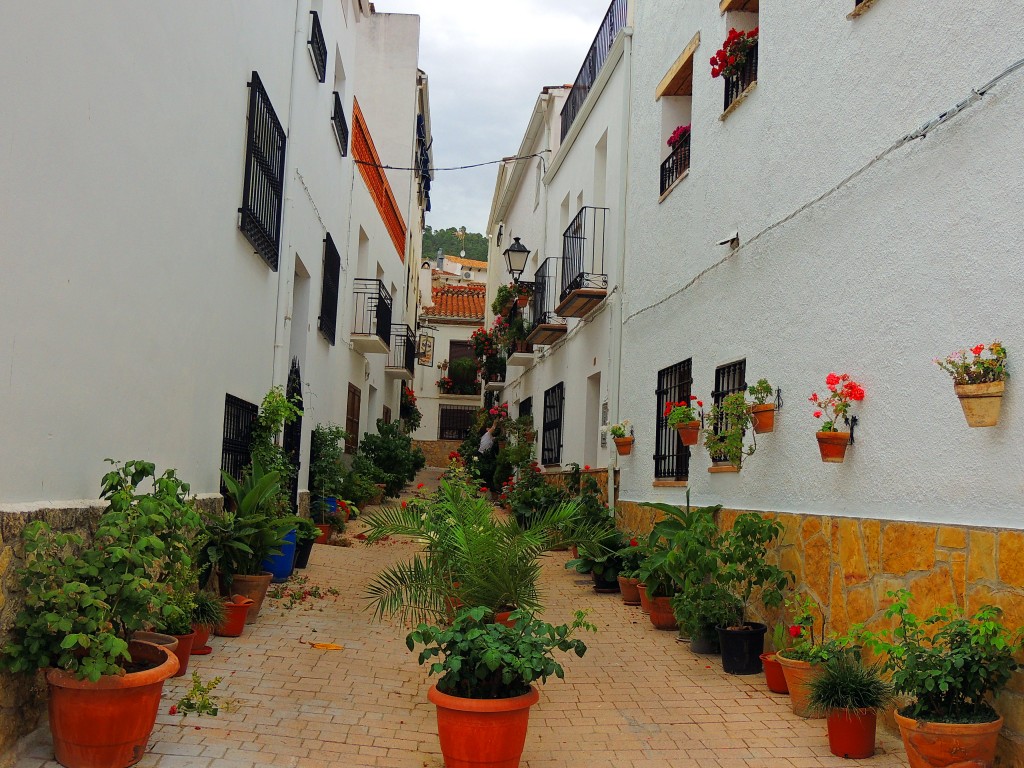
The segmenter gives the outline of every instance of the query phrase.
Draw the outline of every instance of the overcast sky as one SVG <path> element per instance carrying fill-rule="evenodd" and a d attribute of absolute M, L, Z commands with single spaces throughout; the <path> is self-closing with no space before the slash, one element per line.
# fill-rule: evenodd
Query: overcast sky
<path fill-rule="evenodd" d="M 572 84 L 611 0 L 375 0 L 377 12 L 414 13 L 421 17 L 420 66 L 429 76 L 434 166 L 439 167 L 470 164 L 513 155 L 518 149 L 535 101 L 543 85 Z M 431 189 L 432 210 L 426 222 L 435 229 L 465 225 L 469 231 L 484 232 L 497 172 L 496 164 L 477 169 L 437 172 Z"/>

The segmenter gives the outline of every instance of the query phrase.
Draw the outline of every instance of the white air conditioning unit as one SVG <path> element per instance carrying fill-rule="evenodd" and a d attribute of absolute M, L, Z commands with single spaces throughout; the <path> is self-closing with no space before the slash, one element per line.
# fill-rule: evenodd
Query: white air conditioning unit
<path fill-rule="evenodd" d="M 472 277 L 472 272 L 470 271 L 465 271 L 462 276 L 466 279 L 471 279 Z"/>

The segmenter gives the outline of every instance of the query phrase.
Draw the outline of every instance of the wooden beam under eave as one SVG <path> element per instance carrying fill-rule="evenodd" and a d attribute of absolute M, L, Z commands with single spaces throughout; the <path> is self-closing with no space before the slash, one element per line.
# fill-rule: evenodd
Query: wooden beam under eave
<path fill-rule="evenodd" d="M 720 12 L 724 13 L 728 11 L 738 11 L 759 12 L 759 0 L 721 0 L 720 5 Z"/>
<path fill-rule="evenodd" d="M 663 96 L 692 95 L 693 65 L 693 59 L 700 42 L 700 35 L 699 30 L 691 40 L 683 51 L 670 68 L 657 87 L 655 96 L 657 101 Z"/>

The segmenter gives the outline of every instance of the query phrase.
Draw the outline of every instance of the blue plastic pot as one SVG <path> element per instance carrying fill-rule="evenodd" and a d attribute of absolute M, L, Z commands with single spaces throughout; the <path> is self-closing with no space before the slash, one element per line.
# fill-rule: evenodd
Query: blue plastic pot
<path fill-rule="evenodd" d="M 293 574 L 296 549 L 296 530 L 292 529 L 285 536 L 285 542 L 280 546 L 281 553 L 277 555 L 272 555 L 263 561 L 262 566 L 264 570 L 271 572 L 273 583 L 280 583 L 285 581 Z"/>

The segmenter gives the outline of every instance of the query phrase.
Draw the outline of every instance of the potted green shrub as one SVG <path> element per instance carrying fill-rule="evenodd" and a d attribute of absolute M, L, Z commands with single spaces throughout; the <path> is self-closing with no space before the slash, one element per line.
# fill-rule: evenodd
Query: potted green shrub
<path fill-rule="evenodd" d="M 191 651 L 192 655 L 206 655 L 212 652 L 212 648 L 207 645 L 210 635 L 214 628 L 224 623 L 225 619 L 225 611 L 221 598 L 206 590 L 199 590 L 194 596 L 191 617 L 191 624 L 196 636 Z"/>
<path fill-rule="evenodd" d="M 892 683 L 884 680 L 878 665 L 864 663 L 857 648 L 836 655 L 823 665 L 822 673 L 810 682 L 810 702 L 811 709 L 826 716 L 830 751 L 836 756 L 851 759 L 869 758 L 874 754 L 877 712 L 890 707 L 896 701 Z"/>
<path fill-rule="evenodd" d="M 594 584 L 594 591 L 600 593 L 612 593 L 620 591 L 618 579 L 622 565 L 620 551 L 624 545 L 622 537 L 610 521 L 589 536 L 580 538 L 575 542 L 578 549 L 578 556 L 566 562 L 564 567 L 585 574 L 590 574 Z"/>
<path fill-rule="evenodd" d="M 710 426 L 705 432 L 704 445 L 712 459 L 713 465 L 709 468 L 709 472 L 737 472 L 741 469 L 743 460 L 753 454 L 756 449 L 756 439 L 750 429 L 752 440 L 748 446 L 744 439 L 751 425 L 751 416 L 743 392 L 736 392 L 726 396 L 712 407 L 708 415 Z"/>
<path fill-rule="evenodd" d="M 911 703 L 896 712 L 895 716 L 912 768 L 957 764 L 992 765 L 1003 719 L 991 706 L 990 697 L 999 693 L 1007 684 L 1018 665 L 1014 657 L 1021 649 L 1019 631 L 1012 633 L 999 621 L 1000 609 L 987 604 L 968 617 L 956 605 L 941 607 L 925 619 L 920 619 L 909 610 L 910 592 L 902 590 L 887 594 L 895 600 L 886 612 L 887 617 L 896 619 L 896 627 L 866 638 L 873 650 L 887 655 L 885 669 L 889 672 L 897 693 L 911 697 Z"/>
<path fill-rule="evenodd" d="M 762 670 L 760 657 L 764 649 L 764 638 L 767 628 L 764 623 L 750 621 L 748 616 L 751 597 L 756 591 L 760 601 L 767 609 L 783 604 L 784 590 L 793 582 L 793 574 L 768 562 L 768 548 L 783 532 L 783 525 L 776 520 L 753 513 L 744 513 L 737 517 L 731 529 L 722 534 L 718 547 L 720 567 L 715 580 L 733 594 L 740 609 L 731 622 L 718 626 L 724 671 L 731 674 L 760 674 Z"/>
<path fill-rule="evenodd" d="M 618 552 L 620 563 L 620 568 L 618 576 L 619 589 L 624 605 L 640 605 L 640 600 L 638 588 L 639 582 L 639 569 L 642 562 L 646 557 L 646 550 L 637 538 L 631 537 Z"/>
<path fill-rule="evenodd" d="M 341 427 L 330 423 L 317 425 L 311 433 L 311 439 L 309 472 L 311 492 L 311 513 L 314 523 L 324 526 L 322 533 L 326 536 L 330 531 L 331 520 L 337 515 L 337 501 L 341 498 L 346 474 L 343 459 L 345 441 L 348 435 Z"/>
<path fill-rule="evenodd" d="M 577 612 L 572 625 L 553 626 L 537 619 L 524 610 L 512 613 L 513 627 L 490 622 L 487 608 L 478 607 L 462 610 L 450 627 L 419 625 L 406 639 L 410 651 L 420 644 L 419 663 L 429 665 L 429 673 L 440 677 L 427 695 L 437 708 L 439 741 L 445 764 L 451 766 L 517 766 L 525 744 L 530 706 L 538 701 L 539 693 L 532 683 L 544 683 L 551 676 L 563 678 L 564 670 L 554 657 L 554 651 L 571 652 L 582 658 L 587 649 L 583 641 L 572 636 L 579 630 L 596 630 L 585 619 L 584 612 Z"/>
<path fill-rule="evenodd" d="M 99 765 L 120 768 L 137 762 L 145 751 L 157 712 L 164 681 L 178 670 L 179 662 L 166 648 L 131 640 L 132 633 L 152 627 L 155 618 L 178 611 L 158 577 L 164 570 L 189 562 L 190 538 L 202 523 L 187 496 L 189 488 L 171 469 L 158 476 L 152 463 L 134 460 L 118 464 L 103 477 L 101 498 L 108 501 L 90 542 L 80 535 L 55 531 L 43 520 L 32 521 L 22 532 L 26 562 L 17 572 L 25 603 L 15 620 L 11 641 L 3 648 L 0 664 L 15 674 L 44 670 L 49 693 L 49 721 L 57 761 L 70 768 Z M 143 492 L 138 486 L 152 481 L 152 490 Z"/>
<path fill-rule="evenodd" d="M 747 392 L 753 398 L 753 402 L 748 406 L 754 433 L 769 433 L 774 431 L 775 411 L 775 403 L 768 400 L 775 396 L 775 390 L 767 379 L 762 378 L 748 388 Z"/>
<path fill-rule="evenodd" d="M 703 402 L 691 394 L 689 401 L 667 402 L 663 414 L 669 427 L 676 429 L 683 445 L 690 446 L 697 444 L 703 419 Z"/>

